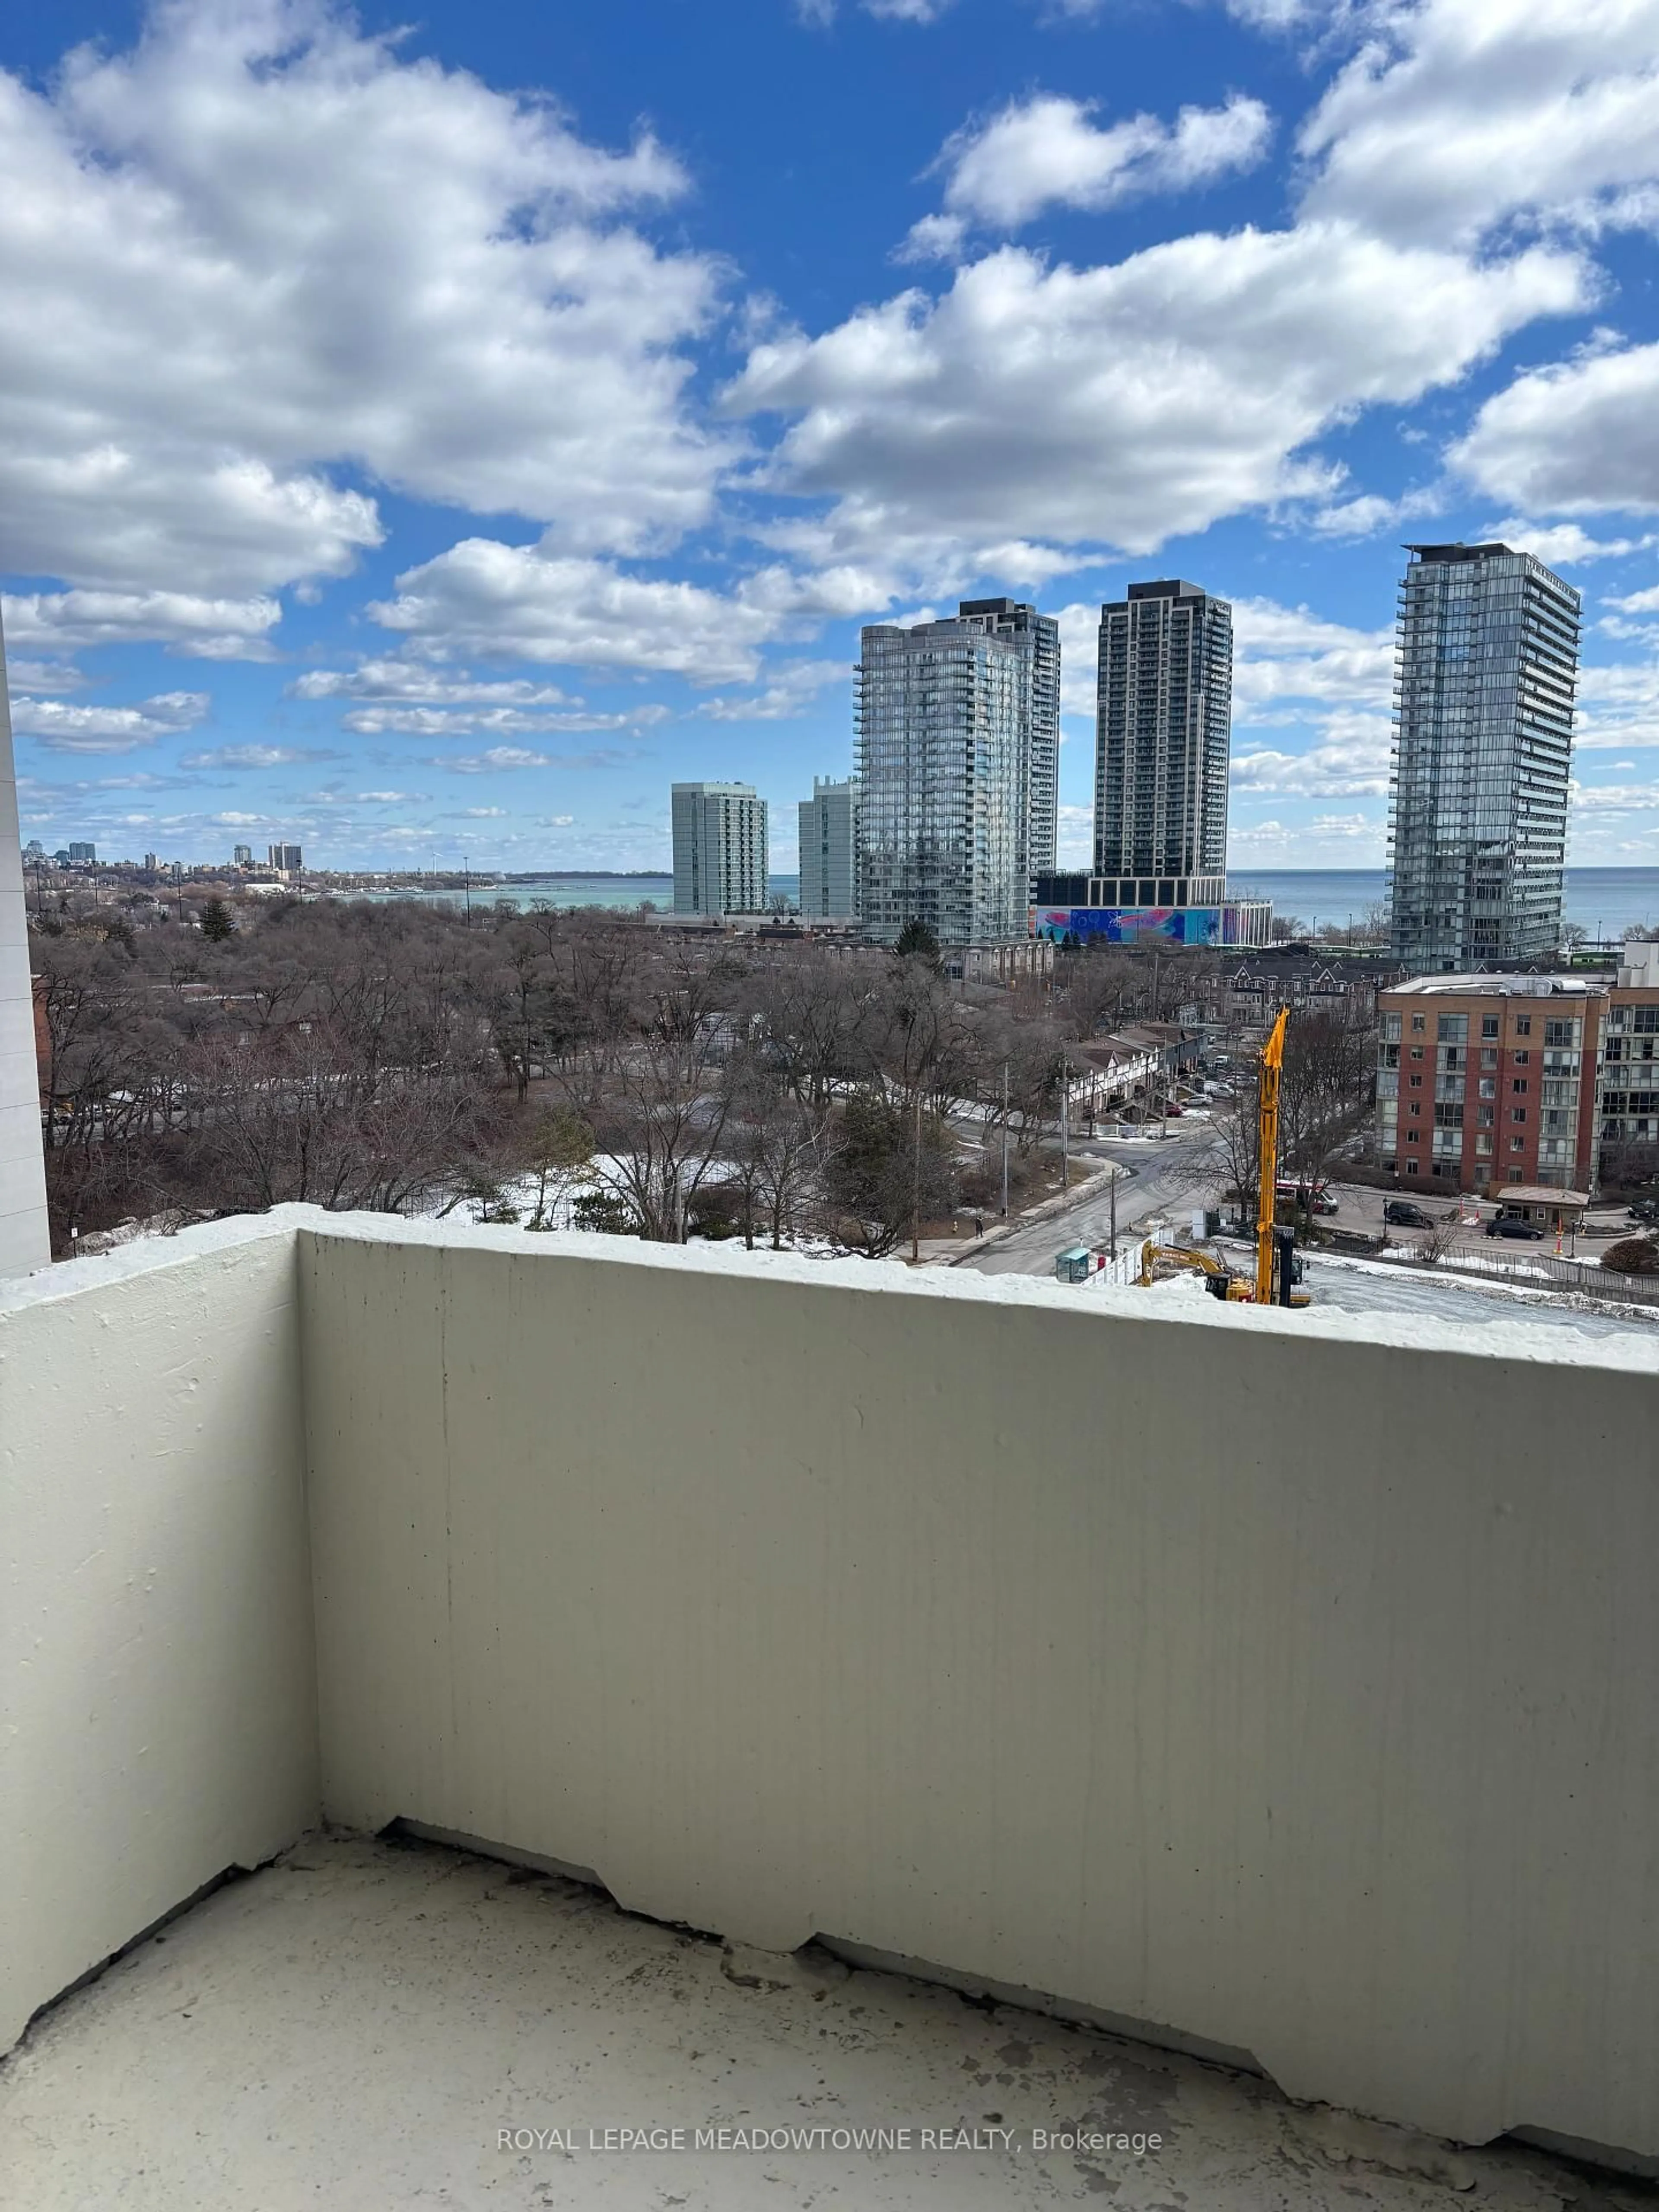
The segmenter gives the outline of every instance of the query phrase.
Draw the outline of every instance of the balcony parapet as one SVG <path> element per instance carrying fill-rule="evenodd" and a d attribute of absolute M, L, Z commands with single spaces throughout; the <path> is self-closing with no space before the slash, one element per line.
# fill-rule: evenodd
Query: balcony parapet
<path fill-rule="evenodd" d="M 9 1804 L 0 1827 L 0 2030 L 11 2040 L 33 2009 L 231 1863 L 256 1864 L 321 1819 L 372 1832 L 395 1818 L 593 1871 L 625 1906 L 774 1951 L 822 1936 L 1192 2044 L 1249 2053 L 1287 2091 L 1477 2142 L 1522 2125 L 1638 2155 L 1659 2155 L 1659 1993 L 1648 1869 L 1659 1808 L 1659 1615 L 1650 1590 L 1659 1523 L 1650 1449 L 1659 1348 L 1537 1330 L 1205 1305 L 1170 1315 L 1130 1288 L 1081 1304 L 1058 1285 L 289 1210 L 63 1267 L 0 1297 Z"/>

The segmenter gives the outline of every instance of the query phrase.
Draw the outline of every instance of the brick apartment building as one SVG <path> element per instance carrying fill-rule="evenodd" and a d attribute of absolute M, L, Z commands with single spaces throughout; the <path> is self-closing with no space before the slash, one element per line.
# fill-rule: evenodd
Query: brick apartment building
<path fill-rule="evenodd" d="M 1648 1181 L 1659 1168 L 1659 943 L 1636 941 L 1626 945 L 1616 984 L 1611 988 L 1602 1024 L 1597 1108 L 1600 1164 L 1602 1179 L 1627 1184 Z"/>
<path fill-rule="evenodd" d="M 1407 1188 L 1494 1193 L 1515 1184 L 1594 1191 L 1601 1182 L 1642 1183 L 1659 1173 L 1659 943 L 1627 944 L 1616 976 L 1474 974 L 1420 977 L 1379 992 L 1378 1158 Z"/>
<path fill-rule="evenodd" d="M 1379 994 L 1378 1138 L 1380 1159 L 1402 1182 L 1449 1192 L 1498 1190 L 1508 1183 L 1589 1190 L 1596 1179 L 1596 1077 L 1607 989 L 1594 978 L 1480 975 L 1420 977 Z"/>

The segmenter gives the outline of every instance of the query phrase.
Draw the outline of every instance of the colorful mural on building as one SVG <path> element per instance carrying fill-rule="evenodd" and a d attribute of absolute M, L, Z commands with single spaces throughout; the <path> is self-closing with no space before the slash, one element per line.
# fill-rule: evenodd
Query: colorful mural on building
<path fill-rule="evenodd" d="M 1200 907 L 1040 907 L 1033 909 L 1032 933 L 1064 944 L 1100 939 L 1116 943 L 1150 943 L 1157 939 L 1182 946 L 1253 946 L 1268 942 L 1272 904 L 1267 902 L 1248 901 Z"/>

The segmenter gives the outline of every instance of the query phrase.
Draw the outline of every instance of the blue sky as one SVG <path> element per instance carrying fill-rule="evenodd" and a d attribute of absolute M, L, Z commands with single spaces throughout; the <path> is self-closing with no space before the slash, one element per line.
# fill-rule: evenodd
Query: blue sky
<path fill-rule="evenodd" d="M 1571 858 L 1583 865 L 1659 865 L 1659 0 L 645 0 L 343 11 L 316 0 L 189 0 L 149 7 L 59 0 L 0 27 L 0 564 L 26 837 L 95 836 L 101 854 L 210 859 L 282 836 L 322 866 L 634 868 L 666 860 L 668 785 L 694 776 L 751 779 L 773 803 L 775 866 L 794 866 L 794 800 L 852 763 L 851 672 L 860 622 L 947 610 L 963 592 L 1010 590 L 1061 616 L 1070 704 L 1062 757 L 1062 860 L 1086 854 L 1097 608 L 1135 577 L 1182 574 L 1235 600 L 1238 646 L 1231 859 L 1236 868 L 1380 865 L 1386 816 L 1391 623 L 1402 540 L 1503 534 L 1536 550 L 1586 593 L 1586 662 Z"/>

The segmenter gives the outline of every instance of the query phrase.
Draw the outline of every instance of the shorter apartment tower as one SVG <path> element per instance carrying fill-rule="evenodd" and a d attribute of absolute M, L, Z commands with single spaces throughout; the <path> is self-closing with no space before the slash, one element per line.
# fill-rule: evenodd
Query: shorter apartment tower
<path fill-rule="evenodd" d="M 764 908 L 768 894 L 768 807 L 751 786 L 732 783 L 677 783 L 671 788 L 675 915 L 717 916 L 730 913 L 757 913 Z"/>
<path fill-rule="evenodd" d="M 838 781 L 814 777 L 813 798 L 799 805 L 799 911 L 804 921 L 856 921 L 860 914 L 858 846 L 860 787 L 856 778 Z"/>
<path fill-rule="evenodd" d="M 858 750 L 860 791 L 860 907 L 865 935 L 876 943 L 893 945 L 910 921 L 927 926 L 943 946 L 993 944 L 1028 936 L 1030 908 L 1023 810 L 1028 789 L 1024 763 L 1030 728 L 1030 655 L 1011 633 L 961 618 L 913 626 L 870 625 L 862 630 L 858 700 Z"/>
<path fill-rule="evenodd" d="M 1606 987 L 1592 977 L 1496 974 L 1431 976 L 1404 982 L 1378 994 L 1380 1030 L 1376 1115 L 1380 1161 L 1407 1186 L 1452 1193 L 1499 1191 L 1509 1183 L 1590 1191 L 1597 1180 L 1596 1073 L 1607 1001 Z"/>

